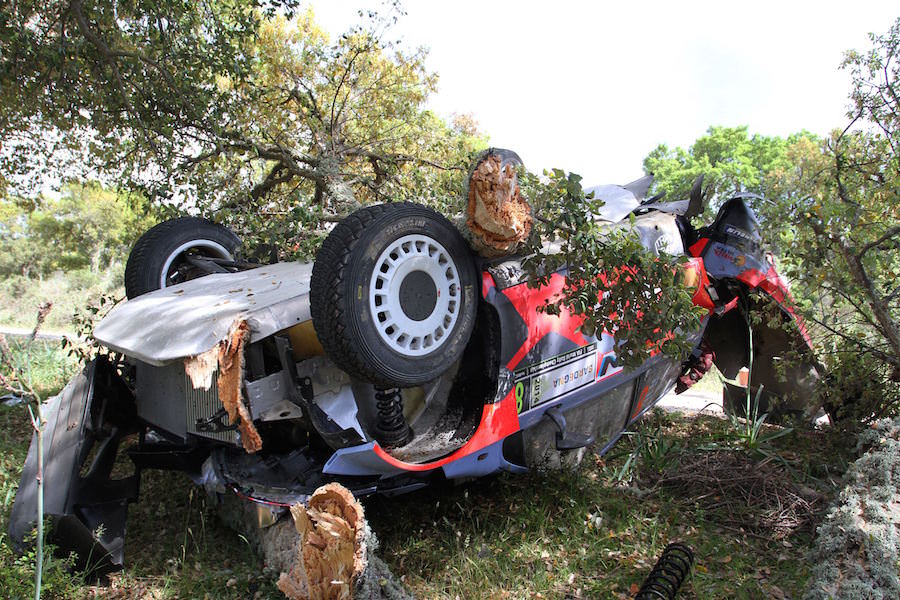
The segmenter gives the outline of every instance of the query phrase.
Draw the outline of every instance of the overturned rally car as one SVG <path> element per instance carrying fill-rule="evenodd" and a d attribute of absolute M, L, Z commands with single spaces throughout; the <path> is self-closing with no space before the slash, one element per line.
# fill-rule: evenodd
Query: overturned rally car
<path fill-rule="evenodd" d="M 658 355 L 632 371 L 616 365 L 615 339 L 606 332 L 593 337 L 579 330 L 581 320 L 565 312 L 556 316 L 535 310 L 565 285 L 565 270 L 554 274 L 545 287 L 528 288 L 519 257 L 488 259 L 474 254 L 455 226 L 433 210 L 409 202 L 364 207 L 335 226 L 313 263 L 246 264 L 236 260 L 237 238 L 224 227 L 190 216 L 156 225 L 137 242 L 126 269 L 127 300 L 98 323 L 93 336 L 112 353 L 95 359 L 45 406 L 44 513 L 52 518 L 55 543 L 102 568 L 122 566 L 127 504 L 137 498 L 142 469 L 180 469 L 212 493 L 233 495 L 253 505 L 271 522 L 326 481 L 338 481 L 355 494 L 398 494 L 420 488 L 435 478 L 477 477 L 500 471 L 518 472 L 577 460 L 589 445 L 606 452 L 626 429 L 677 383 L 688 386 L 712 359 L 728 378 L 748 364 L 750 330 L 756 362 L 749 385 L 771 413 L 810 415 L 807 403 L 817 373 L 806 330 L 792 308 L 789 290 L 762 246 L 758 224 L 743 195 L 725 202 L 713 224 L 695 231 L 689 219 L 702 211 L 699 184 L 688 200 L 667 203 L 645 198 L 652 179 L 589 189 L 606 204 L 597 218 L 612 223 L 633 220 L 648 248 L 689 255 L 696 286 L 694 301 L 709 312 L 696 336 L 696 352 L 682 361 Z M 12 512 L 10 536 L 21 542 L 34 525 L 36 509 L 36 447 L 32 442 Z M 134 474 L 121 478 L 114 467 L 124 452 L 134 465 Z M 787 374 L 773 366 L 786 351 L 799 355 Z M 739 411 L 743 388 L 726 393 L 726 406 Z M 766 311 L 766 319 L 748 319 L 753 311 Z"/>

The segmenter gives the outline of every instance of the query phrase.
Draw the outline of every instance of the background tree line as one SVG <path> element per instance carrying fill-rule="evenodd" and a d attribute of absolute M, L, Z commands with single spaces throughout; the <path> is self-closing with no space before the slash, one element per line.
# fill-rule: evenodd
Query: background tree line
<path fill-rule="evenodd" d="M 321 225 L 373 200 L 417 198 L 445 208 L 459 197 L 462 174 L 472 153 L 486 145 L 471 119 L 459 118 L 449 124 L 425 108 L 426 101 L 438 78 L 424 67 L 425 49 L 406 48 L 390 37 L 390 27 L 403 11 L 395 5 L 384 14 L 360 12 L 360 24 L 334 39 L 316 25 L 311 12 L 298 10 L 298 1 L 237 0 L 203 3 L 175 0 L 120 2 L 66 0 L 46 2 L 20 2 L 0 23 L 0 78 L 5 83 L 0 90 L 0 168 L 9 194 L 31 195 L 48 171 L 103 179 L 147 198 L 151 205 L 168 211 L 197 210 L 231 226 L 251 244 L 274 244 L 308 253 L 320 242 Z"/>

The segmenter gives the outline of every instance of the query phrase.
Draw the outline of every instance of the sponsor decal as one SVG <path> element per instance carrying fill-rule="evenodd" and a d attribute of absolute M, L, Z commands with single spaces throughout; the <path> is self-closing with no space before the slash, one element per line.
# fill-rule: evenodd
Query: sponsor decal
<path fill-rule="evenodd" d="M 736 255 L 728 248 L 720 244 L 716 244 L 713 249 L 714 254 L 718 257 L 723 258 L 729 261 L 733 261 Z"/>
<path fill-rule="evenodd" d="M 736 227 L 732 225 L 727 225 L 725 229 L 726 236 L 727 235 L 741 238 L 749 241 L 753 241 L 753 237 L 748 233 L 743 230 Z"/>
<path fill-rule="evenodd" d="M 597 343 L 592 343 L 582 347 L 521 368 L 514 372 L 514 389 L 517 412 L 523 412 L 529 410 L 585 385 L 593 383 L 597 357 L 596 353 Z"/>
<path fill-rule="evenodd" d="M 620 372 L 623 368 L 614 366 L 616 358 L 615 354 L 611 351 L 603 355 L 601 359 L 596 378 L 597 380 L 601 380 Z"/>

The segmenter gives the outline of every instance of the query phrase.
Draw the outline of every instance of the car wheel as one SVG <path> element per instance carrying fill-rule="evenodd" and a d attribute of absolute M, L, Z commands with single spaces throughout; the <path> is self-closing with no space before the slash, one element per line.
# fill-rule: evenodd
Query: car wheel
<path fill-rule="evenodd" d="M 233 260 L 236 250 L 240 245 L 240 239 L 228 228 L 205 219 L 194 217 L 182 217 L 160 223 L 145 232 L 135 244 L 127 260 L 125 271 L 125 285 L 126 295 L 129 299 L 149 292 L 203 276 L 209 273 L 192 265 L 186 259 L 190 256 Z"/>
<path fill-rule="evenodd" d="M 340 367 L 353 376 L 380 385 L 406 387 L 416 386 L 437 378 L 460 358 L 474 328 L 477 304 L 476 271 L 468 246 L 456 228 L 445 218 L 429 208 L 413 203 L 395 203 L 363 207 L 336 225 L 318 252 L 312 273 L 310 299 L 313 324 L 324 349 Z"/>

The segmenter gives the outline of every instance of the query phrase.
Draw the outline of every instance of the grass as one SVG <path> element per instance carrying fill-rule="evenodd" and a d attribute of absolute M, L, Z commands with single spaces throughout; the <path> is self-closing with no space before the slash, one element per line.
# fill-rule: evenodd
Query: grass
<path fill-rule="evenodd" d="M 70 332 L 74 329 L 77 319 L 76 315 L 84 313 L 85 307 L 95 305 L 103 294 L 107 294 L 119 298 L 124 297 L 123 274 L 124 265 L 116 264 L 100 276 L 86 271 L 59 272 L 38 281 L 17 275 L 12 276 L 0 281 L 0 324 L 11 327 L 29 329 L 33 328 L 38 307 L 46 301 L 52 302 L 53 308 L 47 316 L 43 327 L 43 331 L 59 331 Z"/>
<path fill-rule="evenodd" d="M 653 412 L 642 420 L 635 435 L 625 436 L 607 457 L 587 456 L 578 470 L 489 477 L 457 485 L 444 484 L 395 498 L 367 498 L 364 503 L 371 526 L 381 540 L 380 555 L 419 598 L 632 598 L 667 543 L 677 540 L 689 543 L 696 555 L 696 568 L 678 598 L 726 598 L 801 597 L 811 567 L 805 559 L 811 543 L 810 526 L 780 533 L 733 523 L 730 512 L 685 491 L 659 484 L 660 474 L 688 454 L 734 446 L 736 438 L 729 421 L 709 416 L 685 417 Z M 140 500 L 130 507 L 125 569 L 98 587 L 67 578 L 58 560 L 51 564 L 46 597 L 167 598 L 281 598 L 274 585 L 278 575 L 265 567 L 244 539 L 217 519 L 213 501 L 180 474 L 148 471 L 143 476 Z M 824 496 L 816 505 L 820 511 L 847 461 L 823 434 L 794 432 L 771 442 L 781 460 L 775 476 Z M 4 533 L 30 436 L 26 409 L 21 406 L 0 407 L 0 523 Z M 35 372 L 46 393 L 61 386 L 73 367 L 46 343 L 36 354 Z M 4 534 L 0 534 L 0 579 L 30 581 L 29 562 L 15 557 Z M 760 507 L 745 506 L 748 524 Z M 727 506 L 744 500 L 726 497 L 717 499 Z"/>
<path fill-rule="evenodd" d="M 32 435 L 32 430 L 26 404 L 21 404 L 14 406 L 0 405 L 0 588 L 8 599 L 32 598 L 34 593 L 34 552 L 19 557 L 12 547 L 7 535 L 9 516 L 21 475 L 21 471 Z M 44 569 L 43 597 L 48 598 L 61 598 L 76 597 L 81 582 L 69 574 L 65 560 L 45 560 Z M 41 365 L 37 372 L 48 379 L 39 379 L 36 387 L 46 392 L 54 392 L 53 383 L 60 375 L 55 367 L 49 368 L 47 359 L 51 351 L 36 353 L 39 358 L 36 364 Z"/>
<path fill-rule="evenodd" d="M 77 371 L 79 367 L 78 359 L 71 355 L 68 350 L 63 349 L 60 341 L 38 339 L 28 344 L 26 338 L 9 336 L 7 342 L 17 361 L 19 368 L 26 372 L 30 372 L 36 392 L 46 399 L 60 390 Z M 3 374 L 7 374 L 4 369 Z"/>
<path fill-rule="evenodd" d="M 693 498 L 659 488 L 645 488 L 641 459 L 628 486 L 614 482 L 637 437 L 622 440 L 613 457 L 588 459 L 577 471 L 488 478 L 457 487 L 430 489 L 396 499 L 373 499 L 367 502 L 367 515 L 384 543 L 383 555 L 393 569 L 421 598 L 579 598 L 631 598 L 668 542 L 679 540 L 691 546 L 697 556 L 697 568 L 678 598 L 753 598 L 801 595 L 810 569 L 804 560 L 812 537 L 810 527 L 780 538 L 773 532 L 753 531 L 729 524 L 725 515 L 711 513 Z M 678 452 L 731 441 L 728 422 L 713 417 L 677 418 L 656 415 L 645 419 L 638 430 L 680 444 Z M 786 436 L 782 450 L 790 456 L 794 469 L 783 474 L 816 485 L 811 476 L 824 470 L 817 448 L 822 441 L 812 442 L 802 436 Z"/>

